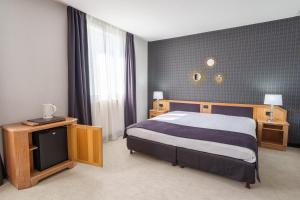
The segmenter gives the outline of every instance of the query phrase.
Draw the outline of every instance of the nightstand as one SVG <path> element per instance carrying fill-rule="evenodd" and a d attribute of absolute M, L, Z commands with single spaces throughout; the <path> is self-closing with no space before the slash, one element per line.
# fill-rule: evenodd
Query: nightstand
<path fill-rule="evenodd" d="M 149 112 L 149 118 L 152 118 L 160 115 L 169 112 L 165 110 L 157 110 L 151 109 Z"/>
<path fill-rule="evenodd" d="M 259 146 L 274 149 L 280 150 L 284 151 L 285 150 L 287 146 L 288 136 L 288 130 L 289 124 L 288 122 L 276 121 L 268 122 L 270 121 L 262 121 L 258 120 L 258 138 Z"/>

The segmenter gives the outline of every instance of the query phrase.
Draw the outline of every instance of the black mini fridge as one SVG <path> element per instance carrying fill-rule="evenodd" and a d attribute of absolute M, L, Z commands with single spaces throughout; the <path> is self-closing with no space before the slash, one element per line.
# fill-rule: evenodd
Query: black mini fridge
<path fill-rule="evenodd" d="M 38 147 L 33 153 L 34 161 L 34 165 L 35 169 L 41 171 L 53 166 L 64 161 L 68 160 L 68 151 L 67 132 L 67 128 L 65 127 L 56 127 L 58 128 L 49 129 L 32 133 L 33 145 L 37 146 Z"/>

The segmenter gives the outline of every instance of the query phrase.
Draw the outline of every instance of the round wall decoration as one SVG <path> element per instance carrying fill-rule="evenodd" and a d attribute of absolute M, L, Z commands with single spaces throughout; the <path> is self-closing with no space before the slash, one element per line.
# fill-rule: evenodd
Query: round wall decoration
<path fill-rule="evenodd" d="M 193 76 L 193 80 L 197 82 L 201 80 L 202 77 L 200 73 L 196 72 L 198 73 L 194 73 Z"/>
<path fill-rule="evenodd" d="M 219 74 L 215 75 L 214 79 L 217 84 L 222 84 L 224 81 L 224 76 L 222 74 Z"/>
<path fill-rule="evenodd" d="M 211 57 L 206 59 L 206 64 L 208 67 L 212 67 L 216 64 L 216 60 L 213 58 Z"/>

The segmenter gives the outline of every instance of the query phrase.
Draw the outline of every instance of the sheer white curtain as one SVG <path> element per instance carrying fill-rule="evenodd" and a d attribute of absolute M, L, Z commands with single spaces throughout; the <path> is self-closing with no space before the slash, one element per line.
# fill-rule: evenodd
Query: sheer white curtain
<path fill-rule="evenodd" d="M 103 128 L 103 137 L 105 141 L 115 139 L 122 135 L 124 130 L 124 107 L 125 85 L 125 49 L 126 33 L 108 24 L 90 16 L 87 16 L 88 47 L 89 57 L 90 85 L 92 119 L 93 125 L 102 126 Z"/>

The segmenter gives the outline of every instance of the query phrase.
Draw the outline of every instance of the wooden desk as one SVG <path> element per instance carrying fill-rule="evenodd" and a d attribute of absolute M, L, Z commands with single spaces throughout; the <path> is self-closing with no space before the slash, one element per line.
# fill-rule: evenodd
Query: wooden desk
<path fill-rule="evenodd" d="M 37 184 L 41 180 L 64 169 L 73 168 L 77 161 L 100 166 L 103 166 L 102 153 L 102 129 L 98 127 L 94 127 L 81 125 L 77 125 L 77 119 L 73 118 L 66 118 L 66 121 L 59 122 L 38 126 L 28 126 L 21 123 L 3 125 L 5 162 L 9 181 L 16 187 L 19 189 L 29 188 Z M 32 143 L 32 135 L 37 131 L 53 128 L 61 126 L 67 126 L 68 148 L 68 160 L 42 171 L 38 171 L 34 169 L 33 151 L 37 148 Z"/>

